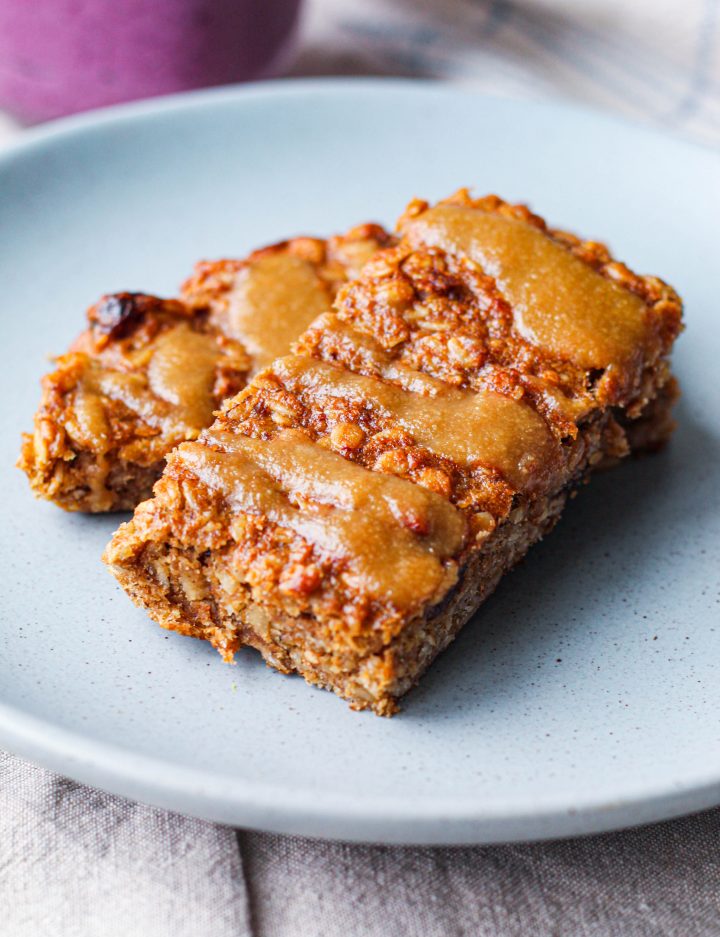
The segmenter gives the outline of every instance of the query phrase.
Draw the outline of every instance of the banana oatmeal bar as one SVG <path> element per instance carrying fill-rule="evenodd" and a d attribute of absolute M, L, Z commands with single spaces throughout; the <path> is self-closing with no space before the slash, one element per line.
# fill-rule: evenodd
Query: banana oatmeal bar
<path fill-rule="evenodd" d="M 291 343 L 320 312 L 329 309 L 338 286 L 357 273 L 372 252 L 389 243 L 389 236 L 377 225 L 364 225 L 326 241 L 305 236 L 257 251 L 245 259 L 199 263 L 193 277 L 185 283 L 179 300 L 128 292 L 105 296 L 88 311 L 89 326 L 43 380 L 42 398 L 32 434 L 24 434 L 19 465 L 27 474 L 34 493 L 68 510 L 95 512 L 131 509 L 148 496 L 164 467 L 167 454 L 180 442 L 196 438 L 225 398 L 238 392 L 254 373 L 288 350 Z"/>
<path fill-rule="evenodd" d="M 681 302 L 661 279 L 635 275 L 600 244 L 549 228 L 526 208 L 489 197 L 474 200 L 464 190 L 434 206 L 415 200 L 399 221 L 400 243 L 374 255 L 358 278 L 342 287 L 332 310 L 316 319 L 294 346 L 294 353 L 274 361 L 224 406 L 211 427 L 173 452 L 154 493 L 119 530 L 106 550 L 106 562 L 130 597 L 166 628 L 209 640 L 228 661 L 243 644 L 256 647 L 272 667 L 334 691 L 357 707 L 387 715 L 529 547 L 554 526 L 570 493 L 596 468 L 640 448 L 658 447 L 672 430 L 669 410 L 676 393 L 667 358 L 681 327 Z"/>

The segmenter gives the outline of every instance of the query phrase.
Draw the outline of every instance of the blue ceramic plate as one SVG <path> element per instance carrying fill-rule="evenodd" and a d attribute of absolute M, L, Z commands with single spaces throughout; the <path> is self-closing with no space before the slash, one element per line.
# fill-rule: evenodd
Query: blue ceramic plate
<path fill-rule="evenodd" d="M 2 574 L 0 674 L 0 744 L 79 780 L 169 808 L 231 823 L 318 836 L 396 842 L 482 842 L 568 835 L 654 820 L 720 803 L 720 504 L 720 334 L 717 281 L 720 162 L 713 154 L 603 116 L 562 106 L 500 101 L 437 85 L 379 81 L 327 81 L 278 84 L 189 95 L 109 111 L 35 131 L 0 159 L 0 254 L 2 266 Z M 249 650 L 230 668 L 206 645 L 161 631 L 129 603 L 99 561 L 117 518 L 72 516 L 32 498 L 15 462 L 21 429 L 29 429 L 47 354 L 63 350 L 82 325 L 84 308 L 104 291 L 134 289 L 171 294 L 198 258 L 233 255 L 292 234 L 333 232 L 370 218 L 391 224 L 411 196 L 441 197 L 462 184 L 530 203 L 555 224 L 605 239 L 638 270 L 658 273 L 677 286 L 687 302 L 687 330 L 678 344 L 675 367 L 685 389 L 671 449 L 598 478 L 569 507 L 559 527 L 502 586 L 408 698 L 404 712 L 392 721 L 352 712 L 334 696 L 272 672 Z"/>

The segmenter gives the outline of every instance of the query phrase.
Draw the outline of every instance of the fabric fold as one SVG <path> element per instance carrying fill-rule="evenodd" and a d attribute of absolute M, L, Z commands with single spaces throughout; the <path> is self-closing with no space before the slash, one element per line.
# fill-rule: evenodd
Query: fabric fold
<path fill-rule="evenodd" d="M 245 880 L 234 830 L 136 803 L 63 779 L 6 753 L 0 753 L 0 933 L 11 937 L 172 937 L 251 937 Z"/>

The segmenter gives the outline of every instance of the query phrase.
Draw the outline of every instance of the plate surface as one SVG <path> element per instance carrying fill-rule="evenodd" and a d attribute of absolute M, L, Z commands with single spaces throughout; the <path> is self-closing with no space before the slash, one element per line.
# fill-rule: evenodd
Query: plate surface
<path fill-rule="evenodd" d="M 162 806 L 230 823 L 319 836 L 394 842 L 483 842 L 576 834 L 658 819 L 720 802 L 720 503 L 720 332 L 716 283 L 720 163 L 715 155 L 596 114 L 559 106 L 504 102 L 434 85 L 373 81 L 278 84 L 184 96 L 92 115 L 36 132 L 0 159 L 0 234 L 2 273 L 2 560 L 4 601 L 0 610 L 0 744 L 80 780 Z M 72 516 L 32 499 L 24 478 L 14 467 L 20 431 L 29 427 L 47 354 L 63 350 L 82 324 L 83 309 L 105 291 L 132 289 L 171 294 L 199 257 L 231 256 L 295 233 L 329 233 L 372 218 L 391 225 L 411 196 L 441 197 L 463 184 L 527 201 L 554 223 L 608 240 L 617 255 L 674 283 L 687 301 L 687 328 L 677 347 L 676 368 L 684 387 L 677 434 L 670 450 L 598 478 L 570 505 L 559 527 L 500 588 L 407 700 L 403 714 L 389 721 L 351 712 L 338 698 L 268 670 L 254 652 L 242 652 L 232 668 L 202 643 L 162 632 L 128 601 L 98 561 L 118 518 Z"/>

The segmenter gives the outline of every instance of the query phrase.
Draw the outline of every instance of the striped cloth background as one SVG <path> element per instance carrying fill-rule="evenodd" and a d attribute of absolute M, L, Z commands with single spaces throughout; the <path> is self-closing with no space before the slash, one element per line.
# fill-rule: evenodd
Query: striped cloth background
<path fill-rule="evenodd" d="M 710 145 L 720 146 L 720 2 L 716 0 L 314 0 L 308 11 L 306 38 L 295 74 L 388 74 L 443 78 L 475 84 L 484 91 L 528 98 L 563 97 L 609 109 L 651 123 Z"/>

